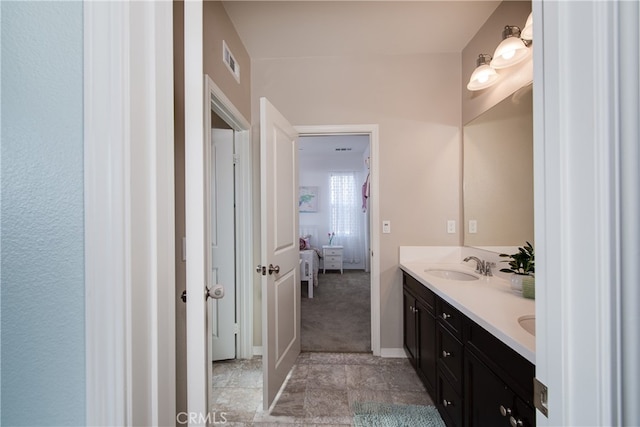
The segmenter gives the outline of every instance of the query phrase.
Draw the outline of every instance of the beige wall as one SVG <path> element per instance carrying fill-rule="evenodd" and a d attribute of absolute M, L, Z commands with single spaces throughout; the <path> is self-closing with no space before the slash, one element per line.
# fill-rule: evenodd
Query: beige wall
<path fill-rule="evenodd" d="M 221 2 L 217 1 L 204 1 L 203 6 L 204 23 L 203 27 L 204 37 L 204 50 L 203 54 L 204 70 L 221 89 L 234 105 L 247 120 L 251 121 L 251 63 L 249 55 L 240 39 Z M 240 67 L 240 83 L 237 82 L 222 60 L 222 43 L 224 39 Z"/>
<path fill-rule="evenodd" d="M 533 76 L 532 57 L 522 63 L 510 68 L 498 71 L 501 76 L 500 80 L 492 87 L 479 91 L 472 92 L 467 90 L 466 86 L 472 73 L 476 67 L 476 61 L 479 54 L 488 54 L 493 55 L 495 49 L 502 40 L 502 31 L 506 25 L 515 25 L 523 29 L 527 18 L 531 10 L 531 1 L 503 1 L 462 51 L 462 77 L 461 82 L 462 92 L 462 124 L 467 123 L 508 96 L 527 83 L 532 81 Z"/>
<path fill-rule="evenodd" d="M 368 124 L 378 124 L 380 132 L 379 174 L 380 180 L 380 194 L 370 196 L 379 199 L 381 220 L 391 220 L 392 234 L 381 234 L 381 347 L 386 348 L 402 348 L 402 300 L 401 277 L 398 265 L 398 249 L 400 245 L 460 245 L 461 233 L 447 234 L 446 223 L 449 218 L 460 222 L 461 211 L 460 54 L 453 54 L 398 55 L 367 57 L 274 59 L 253 61 L 252 84 L 252 116 L 258 120 L 258 98 L 265 96 L 295 125 Z M 256 329 L 256 340 L 261 337 Z"/>

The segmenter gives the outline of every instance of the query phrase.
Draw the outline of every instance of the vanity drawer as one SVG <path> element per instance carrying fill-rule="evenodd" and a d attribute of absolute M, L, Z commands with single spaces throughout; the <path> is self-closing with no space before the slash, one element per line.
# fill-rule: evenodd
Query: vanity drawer
<path fill-rule="evenodd" d="M 326 248 L 325 247 L 324 252 L 325 257 L 333 255 L 341 256 L 342 254 L 342 249 L 340 248 Z"/>
<path fill-rule="evenodd" d="M 429 289 L 423 285 L 413 277 L 405 273 L 403 276 L 403 281 L 405 286 L 419 299 L 427 306 L 428 312 L 433 314 L 435 311 L 435 294 Z"/>
<path fill-rule="evenodd" d="M 463 401 L 459 394 L 455 390 L 446 378 L 440 372 L 438 375 L 438 390 L 437 395 L 439 399 L 436 405 L 445 422 L 448 427 L 455 426 L 463 426 Z"/>
<path fill-rule="evenodd" d="M 474 322 L 468 321 L 465 330 L 465 345 L 469 350 L 492 370 L 499 375 L 503 382 L 518 394 L 528 405 L 533 406 L 533 379 L 535 376 L 535 366 L 486 330 L 478 325 Z"/>
<path fill-rule="evenodd" d="M 462 333 L 464 316 L 456 309 L 446 302 L 441 299 L 438 299 L 438 303 L 436 316 L 439 320 L 458 340 L 462 341 Z"/>
<path fill-rule="evenodd" d="M 463 345 L 449 333 L 442 325 L 438 325 L 436 329 L 437 341 L 437 349 L 438 365 L 441 371 L 447 376 L 456 392 L 462 393 L 463 369 Z"/>

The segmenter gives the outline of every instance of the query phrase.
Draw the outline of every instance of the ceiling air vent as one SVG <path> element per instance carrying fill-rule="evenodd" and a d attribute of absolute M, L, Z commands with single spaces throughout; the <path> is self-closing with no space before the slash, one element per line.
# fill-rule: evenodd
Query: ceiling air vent
<path fill-rule="evenodd" d="M 240 83 L 240 67 L 238 63 L 233 55 L 230 51 L 225 41 L 223 39 L 223 61 L 238 83 Z"/>

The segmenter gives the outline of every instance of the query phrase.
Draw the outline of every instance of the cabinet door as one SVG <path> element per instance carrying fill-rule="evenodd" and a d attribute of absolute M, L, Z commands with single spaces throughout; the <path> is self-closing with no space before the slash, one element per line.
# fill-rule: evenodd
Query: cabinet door
<path fill-rule="evenodd" d="M 436 321 L 434 316 L 429 311 L 424 303 L 417 301 L 416 306 L 418 310 L 418 337 L 419 352 L 418 369 L 426 383 L 427 390 L 431 395 L 435 397 L 436 383 Z"/>
<path fill-rule="evenodd" d="M 510 419 L 515 397 L 499 378 L 474 356 L 471 352 L 467 351 L 465 355 L 465 414 L 468 427 L 505 426 L 510 426 Z"/>
<path fill-rule="evenodd" d="M 415 299 L 413 295 L 406 291 L 406 288 L 403 292 L 403 308 L 404 318 L 403 322 L 404 328 L 404 346 L 410 361 L 415 368 L 417 365 L 417 337 L 415 303 Z"/>

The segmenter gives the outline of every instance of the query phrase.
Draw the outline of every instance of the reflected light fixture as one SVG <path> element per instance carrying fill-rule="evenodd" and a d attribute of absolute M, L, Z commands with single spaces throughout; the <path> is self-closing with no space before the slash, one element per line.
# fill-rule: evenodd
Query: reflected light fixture
<path fill-rule="evenodd" d="M 533 40 L 533 30 L 532 13 L 530 13 L 526 21 L 525 26 L 522 31 L 521 34 L 521 38 L 525 40 Z"/>
<path fill-rule="evenodd" d="M 519 63 L 530 56 L 531 53 L 524 41 L 520 37 L 520 28 L 516 26 L 505 26 L 503 33 L 503 40 L 498 46 L 495 51 L 490 66 L 496 69 L 500 69 L 509 67 Z"/>
<path fill-rule="evenodd" d="M 489 54 L 479 54 L 477 61 L 477 67 L 473 72 L 467 85 L 467 89 L 471 91 L 475 91 L 487 88 L 493 85 L 499 79 L 499 75 L 497 73 L 489 64 L 492 58 Z"/>

